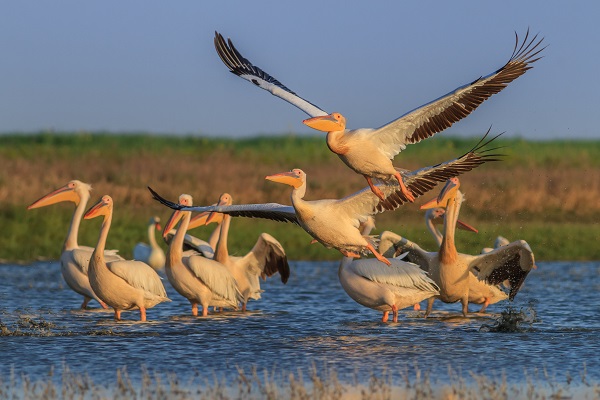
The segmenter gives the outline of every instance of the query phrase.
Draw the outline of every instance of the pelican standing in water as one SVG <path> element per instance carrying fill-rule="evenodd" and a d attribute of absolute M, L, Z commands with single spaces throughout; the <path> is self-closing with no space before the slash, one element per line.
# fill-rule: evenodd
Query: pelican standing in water
<path fill-rule="evenodd" d="M 192 306 L 192 316 L 198 316 L 198 305 L 202 305 L 202 316 L 207 317 L 209 306 L 238 309 L 238 303 L 242 298 L 233 276 L 225 266 L 218 262 L 202 256 L 194 255 L 184 257 L 183 252 L 184 237 L 189 225 L 192 212 L 176 210 L 171 216 L 165 227 L 165 235 L 181 220 L 180 225 L 175 235 L 171 240 L 167 254 L 166 269 L 167 278 L 176 291 L 188 300 Z M 193 203 L 192 196 L 183 193 L 179 198 L 179 205 L 186 207 L 191 207 Z"/>
<path fill-rule="evenodd" d="M 27 209 L 29 210 L 61 202 L 71 202 L 75 203 L 75 209 L 63 247 L 60 259 L 61 265 L 61 272 L 66 283 L 73 290 L 84 297 L 81 308 L 86 309 L 88 304 L 91 299 L 97 300 L 104 309 L 108 308 L 94 292 L 90 284 L 88 276 L 88 266 L 94 248 L 78 245 L 78 231 L 90 197 L 91 185 L 77 180 L 73 180 L 65 185 L 49 193 L 33 203 Z M 123 260 L 123 258 L 117 255 L 117 250 L 107 250 L 103 253 L 107 261 Z"/>
<path fill-rule="evenodd" d="M 444 236 L 438 252 L 426 252 L 414 243 L 400 236 L 395 240 L 393 245 L 397 252 L 408 252 L 409 260 L 418 264 L 428 271 L 440 288 L 440 295 L 436 297 L 447 303 L 461 302 L 463 315 L 467 316 L 469 300 L 474 298 L 473 302 L 484 303 L 483 309 L 494 300 L 506 296 L 497 286 L 507 278 L 511 286 L 508 297 L 511 301 L 519 290 L 523 282 L 535 263 L 533 254 L 528 244 L 524 241 L 517 241 L 486 254 L 480 255 L 470 255 L 457 252 L 454 240 L 456 222 L 463 198 L 462 194 L 458 189 L 460 184 L 458 178 L 451 178 L 442 190 L 438 198 L 421 207 L 442 206 L 446 207 L 446 213 L 444 223 Z M 486 282 L 487 286 L 474 285 L 474 278 Z M 429 298 L 426 316 L 431 312 L 433 301 Z M 382 235 L 382 242 L 389 240 Z M 493 296 L 489 294 L 489 290 L 495 291 Z"/>
<path fill-rule="evenodd" d="M 103 220 L 97 245 L 93 252 L 89 267 L 89 279 L 94 292 L 108 305 L 114 309 L 114 317 L 117 321 L 121 320 L 121 311 L 139 309 L 140 313 L 140 321 L 146 321 L 146 310 L 162 302 L 169 301 L 164 287 L 156 271 L 144 262 L 132 260 L 120 260 L 107 263 L 104 256 L 104 250 L 112 221 L 113 209 L 113 201 L 110 196 L 106 195 L 86 212 L 84 218 L 89 219 L 102 216 Z"/>
<path fill-rule="evenodd" d="M 402 197 L 397 183 L 385 184 L 378 184 L 380 190 L 386 194 L 384 202 L 367 188 L 341 199 L 329 199 L 308 201 L 303 199 L 306 193 L 306 174 L 301 169 L 293 169 L 293 171 L 267 176 L 267 180 L 292 186 L 292 207 L 274 203 L 220 206 L 190 207 L 168 201 L 149 188 L 154 198 L 168 207 L 179 210 L 202 212 L 208 211 L 229 214 L 234 216 L 257 217 L 298 224 L 317 241 L 329 248 L 335 248 L 345 256 L 359 258 L 361 253 L 370 252 L 381 262 L 390 265 L 389 261 L 378 253 L 372 240 L 360 234 L 359 225 L 368 217 L 384 211 L 394 210 L 402 205 L 407 199 Z M 435 186 L 438 182 L 446 180 L 450 176 L 455 176 L 472 169 L 488 161 L 497 161 L 497 154 L 489 154 L 487 150 L 480 150 L 494 139 L 482 144 L 483 139 L 470 151 L 457 159 L 436 165 L 409 172 L 403 171 L 404 179 L 415 195 L 421 195 Z"/>
<path fill-rule="evenodd" d="M 216 32 L 214 41 L 215 47 L 221 59 L 231 72 L 297 107 L 312 117 L 303 122 L 308 126 L 327 133 L 327 146 L 351 169 L 364 176 L 372 191 L 382 200 L 386 197 L 373 182 L 374 177 L 386 181 L 396 179 L 405 198 L 410 201 L 414 201 L 415 197 L 403 180 L 403 176 L 392 164 L 392 159 L 410 144 L 416 143 L 446 129 L 454 123 L 467 116 L 488 98 L 504 89 L 508 84 L 522 75 L 539 59 L 538 55 L 544 48 L 540 46 L 544 38 L 537 40 L 537 34 L 529 40 L 529 30 L 521 43 L 516 33 L 515 46 L 512 54 L 505 65 L 485 77 L 481 77 L 405 114 L 389 123 L 376 129 L 366 129 L 346 130 L 346 117 L 339 113 L 328 113 L 313 104 L 300 97 L 277 80 L 242 56 L 237 50 L 230 39 L 226 42 L 222 35 Z"/>
<path fill-rule="evenodd" d="M 388 268 L 373 259 L 364 259 L 354 260 L 349 257 L 343 257 L 338 270 L 338 277 L 343 288 L 350 297 L 358 303 L 366 307 L 383 312 L 382 322 L 387 322 L 390 310 L 393 314 L 393 322 L 398 322 L 398 311 L 426 299 L 439 294 L 439 288 L 418 265 L 402 261 L 395 258 L 390 259 L 391 264 Z M 368 235 L 375 226 L 373 218 L 369 217 L 362 227 L 362 235 Z"/>
<path fill-rule="evenodd" d="M 216 247 L 214 260 L 226 266 L 234 277 L 238 288 L 242 295 L 242 311 L 246 311 L 247 303 L 249 299 L 257 300 L 261 298 L 260 282 L 259 277 L 265 279 L 279 273 L 282 283 L 287 283 L 290 271 L 285 251 L 280 243 L 273 237 L 265 232 L 261 234 L 251 251 L 242 257 L 230 256 L 228 250 L 228 236 L 231 219 L 230 214 L 219 217 L 218 213 L 211 213 L 206 222 L 207 224 L 211 222 L 212 218 L 222 218 L 221 232 Z M 218 206 L 231 205 L 233 201 L 230 194 L 225 193 L 220 196 Z"/>
<path fill-rule="evenodd" d="M 188 231 L 198 227 L 207 225 L 211 223 L 216 223 L 217 226 L 210 235 L 207 241 L 199 238 L 188 233 L 185 234 L 183 241 L 184 256 L 195 255 L 200 255 L 212 259 L 214 256 L 215 249 L 220 235 L 220 225 L 222 222 L 223 216 L 222 214 L 218 214 L 213 217 L 210 222 L 206 223 L 208 216 L 212 213 L 204 212 L 192 217 L 189 223 Z M 177 229 L 173 228 L 162 237 L 168 245 L 176 233 Z"/>
<path fill-rule="evenodd" d="M 156 216 L 150 218 L 147 227 L 148 238 L 150 245 L 141 242 L 136 244 L 133 251 L 133 256 L 135 260 L 141 261 L 149 265 L 156 270 L 160 270 L 164 268 L 165 262 L 165 254 L 162 248 L 158 244 L 156 240 L 155 232 L 161 230 L 160 222 L 160 218 Z"/>

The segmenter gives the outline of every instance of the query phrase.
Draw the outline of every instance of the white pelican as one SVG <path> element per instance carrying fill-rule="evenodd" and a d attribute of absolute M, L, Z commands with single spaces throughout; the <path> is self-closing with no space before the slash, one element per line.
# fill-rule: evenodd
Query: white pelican
<path fill-rule="evenodd" d="M 461 301 L 463 316 L 468 312 L 468 302 L 484 303 L 484 307 L 491 303 L 506 297 L 497 285 L 508 279 L 511 286 L 508 298 L 512 300 L 520 288 L 525 278 L 534 265 L 534 256 L 528 244 L 524 241 L 517 241 L 486 254 L 480 255 L 470 255 L 457 252 L 454 240 L 456 221 L 463 196 L 458 189 L 459 183 L 458 178 L 451 178 L 436 201 L 422 207 L 446 205 L 446 215 L 444 223 L 444 237 L 438 252 L 426 252 L 416 244 L 399 236 L 391 240 L 397 252 L 408 252 L 408 259 L 426 269 L 440 288 L 440 294 L 438 298 L 447 303 Z M 389 234 L 382 235 L 381 244 L 384 248 L 389 246 Z M 487 285 L 474 285 L 476 278 L 487 283 Z M 433 302 L 430 298 L 426 315 L 430 313 Z M 471 275 L 472 271 L 476 276 Z"/>
<path fill-rule="evenodd" d="M 426 210 L 425 217 L 425 222 L 426 226 L 436 241 L 438 246 L 440 246 L 442 242 L 443 236 L 441 232 L 437 229 L 436 225 L 443 224 L 443 218 L 445 214 L 445 209 L 441 207 L 435 207 Z M 478 233 L 477 229 L 465 223 L 458 219 L 456 227 L 460 229 Z"/>
<path fill-rule="evenodd" d="M 212 213 L 205 223 L 210 223 L 213 217 L 222 219 L 220 238 L 216 246 L 214 260 L 226 266 L 235 278 L 238 288 L 242 295 L 242 311 L 246 311 L 247 303 L 249 299 L 257 300 L 261 298 L 260 282 L 259 277 L 265 279 L 279 273 L 282 281 L 285 285 L 289 277 L 290 272 L 285 250 L 275 238 L 265 232 L 261 234 L 251 251 L 242 257 L 230 256 L 228 250 L 228 235 L 231 219 L 231 215 L 225 215 L 221 217 L 216 213 Z M 231 195 L 223 192 L 219 199 L 218 206 L 231 205 L 233 201 Z"/>
<path fill-rule="evenodd" d="M 171 284 L 179 294 L 188 299 L 192 306 L 192 315 L 198 316 L 198 304 L 202 305 L 202 316 L 207 316 L 209 306 L 233 308 L 238 310 L 238 303 L 241 299 L 234 277 L 225 266 L 218 262 L 202 256 L 196 255 L 184 257 L 183 252 L 184 235 L 189 226 L 191 211 L 175 211 L 165 226 L 165 236 L 181 219 L 181 223 L 175 235 L 171 240 L 167 255 L 166 274 Z M 192 206 L 192 199 L 190 195 L 182 194 L 179 198 L 179 205 L 188 207 Z"/>
<path fill-rule="evenodd" d="M 487 247 L 483 248 L 481 252 L 482 254 L 491 252 L 493 250 L 506 245 L 510 243 L 510 241 L 502 236 L 497 236 L 497 237 L 494 243 L 493 247 Z"/>
<path fill-rule="evenodd" d="M 390 310 L 393 314 L 393 322 L 397 322 L 399 310 L 410 306 L 423 300 L 439 294 L 439 288 L 418 265 L 392 258 L 390 267 L 386 267 L 374 259 L 366 259 L 354 260 L 349 257 L 344 257 L 340 263 L 338 274 L 341 285 L 348 295 L 358 303 L 366 307 L 383 312 L 382 322 L 387 322 Z M 362 234 L 367 236 L 375 226 L 373 218 L 369 217 L 363 225 Z"/>
<path fill-rule="evenodd" d="M 371 239 L 362 236 L 358 228 L 360 223 L 365 221 L 367 217 L 388 210 L 394 210 L 407 201 L 399 189 L 397 182 L 386 184 L 378 184 L 380 190 L 386 194 L 384 202 L 367 188 L 341 199 L 332 199 L 309 201 L 303 199 L 306 192 L 306 175 L 300 168 L 295 170 L 265 177 L 269 180 L 293 186 L 291 197 L 292 207 L 274 203 L 221 206 L 189 207 L 168 201 L 149 188 L 154 198 L 170 208 L 201 212 L 214 211 L 235 216 L 257 217 L 298 224 L 315 239 L 326 247 L 338 249 L 343 255 L 358 258 L 360 253 L 370 251 L 379 260 L 389 265 L 389 261 L 378 253 Z M 418 196 L 433 188 L 437 183 L 448 178 L 470 170 L 488 161 L 497 161 L 496 154 L 491 154 L 481 148 L 496 138 L 483 144 L 479 143 L 469 152 L 457 159 L 411 172 L 402 171 L 404 179 L 411 191 Z"/>
<path fill-rule="evenodd" d="M 372 179 L 377 178 L 387 181 L 394 179 L 398 181 L 403 194 L 409 201 L 414 201 L 413 195 L 403 182 L 402 176 L 394 167 L 391 160 L 409 144 L 416 143 L 446 129 L 459 120 L 467 116 L 489 97 L 501 91 L 511 82 L 526 72 L 539 59 L 538 55 L 545 48 L 539 48 L 543 38 L 537 41 L 537 34 L 530 41 L 528 30 L 525 39 L 520 44 L 517 34 L 513 52 L 506 64 L 487 76 L 481 77 L 405 114 L 389 123 L 376 129 L 366 129 L 346 130 L 346 118 L 339 113 L 330 114 L 300 97 L 266 72 L 255 66 L 237 51 L 230 39 L 226 43 L 221 34 L 215 32 L 214 45 L 221 59 L 231 72 L 297 107 L 313 118 L 303 121 L 307 125 L 315 129 L 327 132 L 327 146 L 351 169 L 365 177 L 372 191 L 383 200 L 383 195 L 374 184 Z"/>
<path fill-rule="evenodd" d="M 140 321 L 146 321 L 146 310 L 162 302 L 169 301 L 160 277 L 153 268 L 143 262 L 134 260 L 120 260 L 107 263 L 104 256 L 104 249 L 112 221 L 113 209 L 113 201 L 110 196 L 106 195 L 86 212 L 84 218 L 88 219 L 103 216 L 98 242 L 92 256 L 89 266 L 89 280 L 94 291 L 103 301 L 115 310 L 115 320 L 120 321 L 122 310 L 140 309 Z"/>
<path fill-rule="evenodd" d="M 164 268 L 165 262 L 165 254 L 163 250 L 156 241 L 155 232 L 161 230 L 160 223 L 160 218 L 156 216 L 150 218 L 147 227 L 148 238 L 150 245 L 141 242 L 136 244 L 133 251 L 133 256 L 135 260 L 141 261 L 149 265 L 156 270 L 160 270 Z"/>
<path fill-rule="evenodd" d="M 214 256 L 214 250 L 219 239 L 220 231 L 220 225 L 222 222 L 222 214 L 218 214 L 208 223 L 216 223 L 217 227 L 212 232 L 207 241 L 201 239 L 188 233 L 185 234 L 183 241 L 184 256 L 195 255 L 200 255 L 212 259 Z M 188 231 L 197 227 L 207 225 L 206 221 L 210 213 L 206 212 L 205 213 L 201 213 L 191 218 L 188 228 Z M 168 245 L 177 231 L 174 227 L 165 235 L 163 237 L 167 243 Z"/>
<path fill-rule="evenodd" d="M 97 300 L 104 309 L 109 308 L 98 297 L 94 292 L 90 284 L 88 277 L 88 267 L 92 253 L 94 248 L 86 246 L 79 246 L 78 241 L 78 230 L 90 196 L 91 186 L 78 180 L 73 180 L 65 185 L 49 193 L 33 203 L 27 208 L 28 210 L 46 206 L 61 202 L 71 202 L 75 203 L 75 209 L 66 238 L 64 243 L 60 260 L 61 264 L 61 273 L 68 286 L 77 293 L 85 297 L 80 308 L 85 309 L 91 299 Z M 123 260 L 123 258 L 117 255 L 117 250 L 106 250 L 104 255 L 108 261 Z"/>

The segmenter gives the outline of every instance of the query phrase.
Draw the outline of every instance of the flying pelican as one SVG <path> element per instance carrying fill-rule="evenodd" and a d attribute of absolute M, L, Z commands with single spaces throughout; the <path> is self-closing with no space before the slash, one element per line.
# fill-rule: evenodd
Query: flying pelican
<path fill-rule="evenodd" d="M 251 251 L 242 257 L 230 256 L 228 252 L 228 235 L 231 219 L 231 215 L 223 215 L 222 220 L 220 237 L 216 246 L 214 260 L 226 266 L 235 278 L 237 286 L 243 297 L 242 306 L 242 311 L 246 311 L 247 303 L 249 299 L 259 300 L 261 295 L 259 276 L 265 279 L 279 272 L 282 283 L 286 283 L 290 274 L 289 267 L 285 251 L 279 242 L 273 237 L 265 232 L 261 234 Z M 231 195 L 223 192 L 219 199 L 218 206 L 231 205 L 233 201 Z M 206 222 L 207 224 L 211 222 L 212 218 L 219 218 L 218 213 L 211 213 Z"/>
<path fill-rule="evenodd" d="M 120 321 L 122 310 L 140 309 L 140 321 L 146 321 L 146 310 L 162 302 L 169 301 L 164 287 L 156 271 L 144 262 L 133 260 L 120 260 L 107 263 L 104 256 L 104 249 L 112 221 L 113 209 L 113 201 L 110 196 L 106 195 L 86 212 L 83 218 L 88 219 L 103 216 L 103 220 L 98 241 L 89 264 L 89 280 L 94 291 L 103 301 L 115 310 L 115 320 Z"/>
<path fill-rule="evenodd" d="M 97 300 L 104 309 L 108 308 L 93 291 L 88 278 L 88 266 L 94 248 L 86 246 L 78 246 L 78 230 L 90 196 L 91 186 L 78 180 L 73 180 L 65 185 L 47 194 L 27 207 L 29 210 L 61 202 L 73 202 L 76 206 L 62 250 L 60 259 L 61 265 L 61 272 L 66 283 L 73 290 L 84 297 L 81 308 L 86 309 L 88 304 L 91 299 Z M 123 260 L 123 258 L 117 255 L 117 250 L 106 250 L 104 256 L 108 261 Z"/>
<path fill-rule="evenodd" d="M 297 107 L 313 118 L 302 121 L 308 126 L 318 130 L 327 132 L 327 144 L 330 150 L 339 156 L 342 161 L 355 172 L 364 176 L 373 192 L 383 200 L 384 195 L 371 180 L 376 178 L 388 181 L 396 178 L 404 196 L 410 201 L 414 201 L 414 196 L 404 184 L 402 174 L 392 165 L 392 159 L 410 144 L 416 143 L 446 129 L 459 120 L 466 117 L 484 101 L 502 90 L 511 82 L 526 72 L 539 59 L 538 55 L 544 48 L 539 48 L 544 38 L 537 40 L 537 34 L 529 41 L 529 30 L 520 44 L 516 33 L 515 47 L 511 56 L 505 65 L 485 77 L 481 77 L 405 114 L 389 123 L 376 129 L 366 129 L 346 130 L 346 118 L 340 113 L 329 113 L 300 97 L 277 80 L 242 56 L 237 50 L 230 39 L 226 42 L 221 34 L 215 32 L 214 45 L 221 59 L 231 72 Z"/>
<path fill-rule="evenodd" d="M 293 186 L 291 197 L 292 207 L 274 203 L 242 205 L 195 207 L 184 206 L 168 201 L 149 188 L 155 199 L 173 209 L 199 212 L 214 211 L 235 216 L 257 217 L 298 224 L 315 239 L 326 247 L 338 249 L 343 255 L 358 258 L 360 253 L 370 251 L 379 260 L 389 265 L 389 261 L 378 253 L 371 239 L 362 236 L 358 228 L 360 223 L 365 221 L 367 217 L 383 211 L 396 209 L 407 200 L 399 194 L 398 184 L 392 182 L 388 184 L 378 184 L 387 197 L 383 202 L 367 188 L 339 200 L 335 199 L 308 201 L 303 199 L 306 193 L 306 175 L 300 168 L 288 172 L 267 176 L 268 180 Z M 481 140 L 472 150 L 459 158 L 448 162 L 410 172 L 403 171 L 404 178 L 411 190 L 418 195 L 425 193 L 441 181 L 472 169 L 487 161 L 495 161 L 497 155 L 485 153 L 489 150 L 478 151 L 490 141 L 481 145 Z"/>
<path fill-rule="evenodd" d="M 165 262 L 165 254 L 162 248 L 157 243 L 155 235 L 155 231 L 161 231 L 160 218 L 156 216 L 150 218 L 147 227 L 148 237 L 150 245 L 141 242 L 136 244 L 133 251 L 133 256 L 135 260 L 141 261 L 149 265 L 156 270 L 160 270 L 164 268 Z"/>
<path fill-rule="evenodd" d="M 387 322 L 390 310 L 393 314 L 393 323 L 398 321 L 398 311 L 426 299 L 439 294 L 439 289 L 436 285 L 419 266 L 394 258 L 390 260 L 391 264 L 389 268 L 382 265 L 374 259 L 366 259 L 354 260 L 349 257 L 344 257 L 340 263 L 338 275 L 342 287 L 351 298 L 363 306 L 383 312 L 382 322 Z M 362 225 L 362 234 L 367 236 L 375 226 L 373 217 L 369 217 Z"/>
<path fill-rule="evenodd" d="M 218 262 L 202 256 L 196 255 L 184 257 L 183 252 L 184 235 L 189 226 L 192 212 L 176 210 L 171 216 L 165 227 L 165 235 L 181 220 L 180 225 L 175 235 L 171 240 L 167 254 L 166 271 L 167 278 L 178 293 L 189 300 L 192 306 L 192 315 L 198 316 L 198 304 L 202 305 L 202 316 L 207 317 L 209 306 L 238 309 L 238 303 L 241 299 L 241 295 L 237 288 L 235 279 L 226 267 Z M 186 207 L 192 207 L 192 196 L 183 193 L 179 198 L 179 205 Z"/>
<path fill-rule="evenodd" d="M 533 254 L 528 244 L 524 241 L 517 241 L 486 254 L 480 255 L 470 255 L 457 252 L 454 240 L 456 222 L 463 196 L 458 189 L 460 184 L 457 178 L 451 178 L 447 183 L 436 200 L 421 207 L 440 206 L 446 206 L 446 215 L 444 223 L 444 237 L 438 252 L 426 252 L 416 244 L 402 237 L 393 238 L 393 246 L 397 252 L 408 252 L 409 261 L 416 263 L 429 272 L 432 278 L 440 288 L 439 298 L 443 301 L 449 303 L 461 301 L 463 316 L 468 313 L 468 302 L 484 303 L 483 311 L 488 304 L 507 297 L 496 285 L 508 279 L 511 287 L 508 297 L 512 301 L 519 290 L 523 282 L 535 263 Z M 474 285 L 476 279 L 486 282 L 486 286 Z M 433 302 L 429 299 L 426 317 L 430 313 Z M 386 242 L 390 239 L 382 234 L 381 242 Z M 384 244 L 385 248 L 390 245 Z"/>

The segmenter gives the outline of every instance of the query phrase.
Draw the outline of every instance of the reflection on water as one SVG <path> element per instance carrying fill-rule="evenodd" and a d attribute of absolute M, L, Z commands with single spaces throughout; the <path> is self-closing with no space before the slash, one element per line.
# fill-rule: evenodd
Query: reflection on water
<path fill-rule="evenodd" d="M 97 308 L 86 312 L 78 309 L 81 299 L 63 284 L 58 263 L 42 263 L 29 266 L 0 266 L 0 376 L 7 376 L 13 369 L 16 374 L 45 375 L 52 366 L 59 371 L 65 364 L 74 372 L 89 373 L 95 380 L 114 379 L 116 368 L 126 367 L 133 379 L 138 379 L 142 365 L 153 371 L 176 373 L 182 379 L 197 373 L 230 377 L 237 376 L 237 367 L 290 371 L 309 370 L 312 365 L 333 367 L 341 378 L 384 369 L 395 371 L 417 368 L 445 377 L 449 366 L 458 371 L 469 371 L 490 376 L 506 375 L 509 381 L 524 381 L 524 371 L 546 368 L 549 374 L 558 376 L 578 375 L 585 363 L 589 379 L 600 379 L 600 263 L 540 263 L 538 270 L 531 273 L 512 307 L 505 303 L 492 305 L 485 314 L 474 313 L 465 318 L 460 314 L 460 304 L 448 305 L 437 301 L 431 317 L 427 319 L 411 309 L 404 310 L 398 323 L 382 323 L 380 313 L 360 306 L 347 297 L 337 281 L 337 263 L 292 262 L 292 275 L 286 286 L 274 279 L 264 284 L 263 299 L 249 304 L 249 313 L 233 312 L 213 313 L 207 319 L 192 317 L 189 303 L 175 292 L 165 279 L 165 285 L 172 303 L 161 304 L 148 311 L 148 323 L 138 323 L 139 312 L 123 312 L 123 322 L 114 322 L 112 312 Z M 520 318 L 526 324 L 519 329 L 515 324 Z"/>

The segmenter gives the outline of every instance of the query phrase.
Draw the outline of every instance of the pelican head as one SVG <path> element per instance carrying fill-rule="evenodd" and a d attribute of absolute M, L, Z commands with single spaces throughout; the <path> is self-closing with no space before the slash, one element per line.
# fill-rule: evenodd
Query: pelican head
<path fill-rule="evenodd" d="M 28 210 L 36 208 L 42 207 L 61 202 L 69 201 L 78 205 L 84 195 L 88 195 L 91 190 L 91 185 L 82 182 L 78 180 L 73 180 L 65 185 L 49 193 L 36 201 L 27 207 Z"/>
<path fill-rule="evenodd" d="M 304 185 L 306 181 L 306 174 L 300 169 L 294 169 L 290 171 L 268 176 L 265 179 L 275 182 L 280 183 L 286 184 L 295 188 L 298 188 Z"/>
<path fill-rule="evenodd" d="M 179 221 L 184 215 L 184 211 L 180 210 L 175 210 L 169 219 L 166 223 L 163 232 L 163 237 L 166 237 L 171 230 Z M 193 206 L 193 200 L 191 195 L 185 194 L 179 195 L 179 200 L 178 204 L 182 206 L 189 207 Z"/>
<path fill-rule="evenodd" d="M 222 193 L 217 204 L 217 206 L 227 206 L 232 204 L 233 202 L 231 195 L 227 193 Z M 211 212 L 206 219 L 205 224 L 206 225 L 207 225 L 213 222 L 218 222 L 222 221 L 223 217 L 223 213 Z"/>
<path fill-rule="evenodd" d="M 113 200 L 109 195 L 105 195 L 94 205 L 84 214 L 84 219 L 91 219 L 100 216 L 106 216 L 110 214 L 112 210 L 113 206 Z"/>
<path fill-rule="evenodd" d="M 307 119 L 303 121 L 304 124 L 312 128 L 320 131 L 329 132 L 344 131 L 346 126 L 346 119 L 342 114 L 338 113 L 333 113 L 331 114 Z"/>
<path fill-rule="evenodd" d="M 447 180 L 445 185 L 442 189 L 440 193 L 437 198 L 433 199 L 426 203 L 421 206 L 420 209 L 429 209 L 437 207 L 445 207 L 448 201 L 451 197 L 455 196 L 457 191 L 460 186 L 460 181 L 456 176 Z"/>
<path fill-rule="evenodd" d="M 161 231 L 160 219 L 158 216 L 154 216 L 150 218 L 149 225 L 154 225 L 155 229 L 159 231 Z"/>
<path fill-rule="evenodd" d="M 441 207 L 434 207 L 432 208 L 428 208 L 425 214 L 425 219 L 430 220 L 435 224 L 442 224 L 443 222 L 442 216 L 443 217 L 445 213 L 445 209 Z"/>

